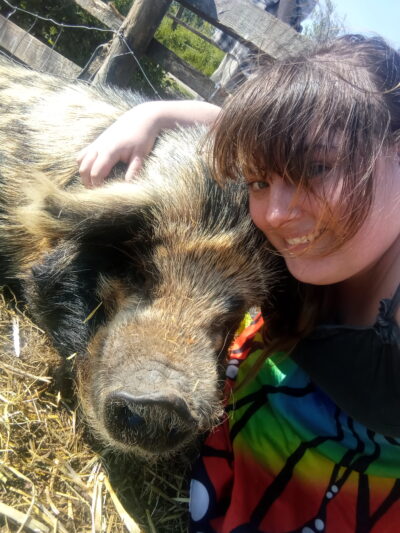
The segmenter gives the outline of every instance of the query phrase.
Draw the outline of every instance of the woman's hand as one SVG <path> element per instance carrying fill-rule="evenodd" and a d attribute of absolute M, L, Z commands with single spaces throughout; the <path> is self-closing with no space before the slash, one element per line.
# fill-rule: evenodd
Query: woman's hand
<path fill-rule="evenodd" d="M 92 143 L 78 154 L 77 159 L 80 174 L 85 187 L 96 187 L 102 184 L 116 163 L 121 161 L 128 165 L 125 177 L 128 181 L 132 180 L 141 167 L 146 156 L 150 153 L 161 130 L 174 128 L 178 125 L 192 125 L 196 123 L 212 124 L 220 111 L 219 107 L 205 102 L 191 101 L 162 101 L 158 102 L 148 102 L 139 105 L 124 114 Z"/>
<path fill-rule="evenodd" d="M 100 135 L 97 139 L 78 154 L 77 159 L 80 174 L 85 187 L 96 187 L 101 185 L 117 162 L 124 162 L 128 166 L 125 176 L 125 180 L 131 180 L 141 167 L 145 158 L 151 151 L 160 129 L 155 118 L 148 107 L 150 103 L 146 103 L 137 106 L 124 114 Z"/>

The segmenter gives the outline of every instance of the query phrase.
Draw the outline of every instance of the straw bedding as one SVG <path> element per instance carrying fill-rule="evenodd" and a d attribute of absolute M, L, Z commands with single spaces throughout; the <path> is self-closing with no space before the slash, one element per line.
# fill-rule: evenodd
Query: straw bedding
<path fill-rule="evenodd" d="M 137 458 L 116 456 L 109 450 L 100 449 L 91 439 L 80 419 L 72 384 L 64 379 L 60 359 L 49 343 L 44 333 L 34 325 L 5 289 L 0 292 L 0 532 L 78 533 L 119 532 L 179 533 L 186 531 L 188 462 L 187 457 L 176 458 L 174 462 L 151 464 L 141 462 Z"/>

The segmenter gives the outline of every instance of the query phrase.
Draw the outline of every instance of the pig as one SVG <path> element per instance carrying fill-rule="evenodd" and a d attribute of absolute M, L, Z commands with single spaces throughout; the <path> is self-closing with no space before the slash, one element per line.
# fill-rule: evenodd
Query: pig
<path fill-rule="evenodd" d="M 160 457 L 175 454 L 219 422 L 222 412 L 223 369 L 229 345 L 246 310 L 262 305 L 269 296 L 276 279 L 276 262 L 268 244 L 249 218 L 246 189 L 240 182 L 220 187 L 213 178 L 202 127 L 168 132 L 161 138 L 138 178 L 132 183 L 124 182 L 124 168 L 117 168 L 108 183 L 97 189 L 84 189 L 77 173 L 76 154 L 128 109 L 142 101 L 140 95 L 110 87 L 96 87 L 35 72 L 3 58 L 0 62 L 0 283 L 10 285 L 25 302 L 32 318 L 48 335 L 61 356 L 74 359 L 78 398 L 89 427 L 106 447 L 146 457 Z"/>

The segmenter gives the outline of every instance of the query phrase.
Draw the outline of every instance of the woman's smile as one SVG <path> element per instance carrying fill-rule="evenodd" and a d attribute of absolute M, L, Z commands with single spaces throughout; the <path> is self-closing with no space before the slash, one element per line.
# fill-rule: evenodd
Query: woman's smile
<path fill-rule="evenodd" d="M 288 249 L 296 248 L 302 245 L 308 245 L 314 242 L 319 236 L 321 232 L 319 231 L 313 231 L 313 232 L 296 237 L 292 237 L 292 238 L 287 237 L 284 239 L 287 245 Z"/>
<path fill-rule="evenodd" d="M 380 157 L 376 162 L 374 173 L 377 186 L 369 214 L 360 227 L 351 238 L 340 244 L 341 226 L 341 204 L 337 193 L 341 185 L 329 187 L 328 194 L 323 196 L 310 193 L 276 175 L 268 183 L 266 187 L 249 187 L 249 202 L 251 216 L 254 222 L 263 232 L 276 250 L 282 255 L 291 274 L 301 282 L 318 285 L 328 285 L 348 280 L 376 265 L 373 276 L 379 276 L 379 270 L 385 266 L 379 260 L 395 243 L 400 237 L 400 222 L 393 223 L 393 213 L 397 212 L 400 199 L 400 174 L 399 157 L 396 150 L 393 149 Z M 329 216 L 330 213 L 336 213 L 336 217 Z"/>

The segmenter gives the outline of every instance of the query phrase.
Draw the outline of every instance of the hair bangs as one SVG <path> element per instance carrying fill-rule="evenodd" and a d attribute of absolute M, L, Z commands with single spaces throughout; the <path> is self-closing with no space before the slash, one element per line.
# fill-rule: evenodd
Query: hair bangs
<path fill-rule="evenodd" d="M 373 191 L 373 171 L 378 157 L 389 138 L 391 116 L 361 59 L 360 63 L 343 61 L 325 51 L 311 58 L 293 59 L 274 63 L 262 67 L 257 74 L 243 85 L 225 108 L 214 128 L 214 168 L 217 179 L 222 182 L 228 179 L 254 179 L 267 180 L 276 175 L 307 189 L 314 195 L 316 178 L 320 176 L 319 168 L 324 168 L 326 178 L 333 175 L 341 182 L 340 203 L 344 208 L 335 216 L 342 229 L 343 239 L 349 238 L 361 225 L 371 204 Z M 329 189 L 323 182 L 317 193 L 324 202 Z"/>

